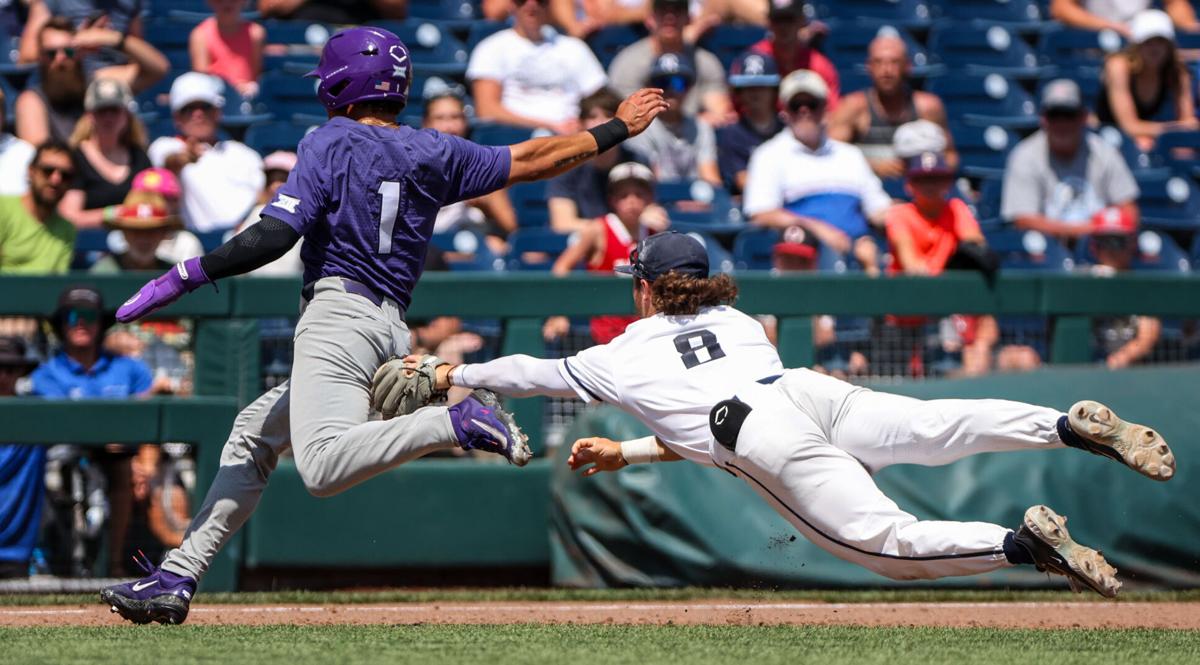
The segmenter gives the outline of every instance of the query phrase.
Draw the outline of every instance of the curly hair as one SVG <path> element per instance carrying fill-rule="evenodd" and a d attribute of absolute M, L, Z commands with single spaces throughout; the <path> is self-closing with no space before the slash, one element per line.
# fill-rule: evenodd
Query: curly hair
<path fill-rule="evenodd" d="M 734 304 L 738 294 L 738 287 L 729 275 L 723 274 L 703 279 L 674 273 L 669 273 L 653 281 L 650 286 L 653 305 L 658 312 L 671 316 L 680 315 L 696 315 L 702 308 Z"/>

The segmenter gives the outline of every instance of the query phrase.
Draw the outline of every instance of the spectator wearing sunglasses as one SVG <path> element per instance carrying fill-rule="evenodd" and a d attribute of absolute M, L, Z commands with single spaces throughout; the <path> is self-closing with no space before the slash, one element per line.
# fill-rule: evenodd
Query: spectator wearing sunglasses
<path fill-rule="evenodd" d="M 1118 207 L 1136 221 L 1139 213 L 1136 200 L 1141 191 L 1121 154 L 1097 135 L 1086 131 L 1087 113 L 1078 84 L 1068 79 L 1057 79 L 1045 85 L 1041 97 L 1041 129 L 1016 145 L 1008 157 L 1002 191 L 1001 216 L 1022 229 L 1036 230 L 1069 242 L 1089 233 L 1091 218 L 1105 207 Z"/>
<path fill-rule="evenodd" d="M 65 143 L 49 141 L 37 147 L 28 171 L 29 189 L 23 196 L 0 197 L 0 274 L 53 274 L 64 273 L 70 268 L 77 229 L 57 212 L 58 206 L 74 179 L 75 173 L 70 150 Z"/>
<path fill-rule="evenodd" d="M 643 161 L 650 165 L 657 181 L 703 180 L 715 186 L 722 184 L 717 159 L 715 132 L 708 123 L 687 113 L 683 102 L 696 80 L 692 61 L 685 55 L 666 52 L 657 58 L 650 74 L 649 86 L 664 89 L 664 97 L 670 105 L 644 133 L 627 141 L 626 146 Z"/>
<path fill-rule="evenodd" d="M 892 202 L 860 150 L 855 146 L 828 138 L 825 131 L 825 111 L 829 90 L 821 76 L 809 70 L 795 70 L 781 81 L 779 91 L 787 127 L 773 138 L 763 143 L 750 157 L 743 200 L 744 214 L 757 226 L 782 230 L 798 225 L 813 235 L 825 246 L 840 254 L 853 254 L 867 275 L 878 276 L 878 246 L 870 235 L 871 225 L 882 227 Z"/>

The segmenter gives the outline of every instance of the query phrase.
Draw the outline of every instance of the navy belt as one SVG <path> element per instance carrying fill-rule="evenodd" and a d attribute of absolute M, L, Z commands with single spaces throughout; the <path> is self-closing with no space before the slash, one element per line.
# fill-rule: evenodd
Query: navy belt
<path fill-rule="evenodd" d="M 378 307 L 382 307 L 383 298 L 369 287 L 351 279 L 343 277 L 337 277 L 341 282 L 346 292 L 364 297 Z M 315 287 L 315 283 L 305 286 L 302 290 L 302 297 L 306 300 L 311 301 L 314 295 Z"/>
<path fill-rule="evenodd" d="M 775 383 L 780 377 L 781 379 L 782 374 L 776 374 L 757 380 L 757 383 L 768 385 Z"/>

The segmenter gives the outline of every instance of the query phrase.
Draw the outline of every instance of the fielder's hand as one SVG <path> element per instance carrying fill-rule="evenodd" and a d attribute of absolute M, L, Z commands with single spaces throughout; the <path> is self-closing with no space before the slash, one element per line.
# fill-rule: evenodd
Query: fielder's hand
<path fill-rule="evenodd" d="M 372 380 L 371 401 L 372 407 L 381 413 L 386 420 L 399 415 L 407 415 L 420 408 L 446 399 L 446 389 L 449 385 L 443 378 L 450 366 L 435 356 L 430 355 L 420 356 L 410 355 L 403 359 L 393 359 L 378 368 Z M 444 380 L 439 383 L 439 373 Z"/>
<path fill-rule="evenodd" d="M 586 477 L 604 471 L 616 471 L 628 465 L 621 452 L 620 443 L 606 438 L 593 437 L 576 440 L 573 446 L 567 462 L 571 470 L 577 470 L 589 464 L 594 465 L 584 470 L 582 475 Z"/>
<path fill-rule="evenodd" d="M 663 99 L 663 90 L 655 88 L 644 88 L 637 91 L 625 99 L 617 109 L 616 116 L 626 124 L 630 137 L 637 136 L 645 130 L 659 113 L 668 108 L 669 104 Z"/>

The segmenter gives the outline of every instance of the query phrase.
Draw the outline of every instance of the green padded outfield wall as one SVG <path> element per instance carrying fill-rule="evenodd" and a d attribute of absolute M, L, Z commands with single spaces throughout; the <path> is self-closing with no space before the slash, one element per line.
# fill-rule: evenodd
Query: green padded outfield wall
<path fill-rule="evenodd" d="M 1179 460 L 1178 474 L 1168 483 L 1157 483 L 1103 458 L 1072 449 L 979 455 L 944 467 L 893 466 L 877 475 L 878 485 L 902 507 L 925 519 L 981 520 L 1016 526 L 1027 506 L 1042 502 L 1070 517 L 1071 533 L 1080 541 L 1103 550 L 1129 588 L 1145 584 L 1200 587 L 1200 445 L 1196 434 L 1200 429 L 1200 368 L 1133 369 L 1117 373 L 1091 367 L 1044 370 L 1037 373 L 887 386 L 882 389 L 921 398 L 1009 398 L 1066 409 L 1079 398 L 1103 400 L 1124 414 L 1155 425 L 1173 447 Z M 803 539 L 742 481 L 720 470 L 684 462 L 638 466 L 585 479 L 564 468 L 561 451 L 553 476 L 551 559 L 553 582 L 569 586 L 746 586 L 902 585 L 840 560 Z M 567 440 L 594 434 L 620 440 L 649 434 L 637 421 L 611 407 L 597 407 L 578 419 Z M 1065 586 L 1027 566 L 987 576 L 941 580 L 941 584 L 971 586 Z"/>

